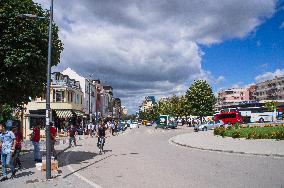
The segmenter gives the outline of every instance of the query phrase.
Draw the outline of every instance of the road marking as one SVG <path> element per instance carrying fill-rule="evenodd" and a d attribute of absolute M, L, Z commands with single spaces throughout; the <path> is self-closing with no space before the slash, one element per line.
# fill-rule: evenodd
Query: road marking
<path fill-rule="evenodd" d="M 91 186 L 95 188 L 102 188 L 102 187 L 94 182 L 91 181 L 86 178 L 77 172 L 75 172 L 75 170 L 70 166 L 72 165 L 68 165 L 67 168 L 76 176 L 83 181 L 87 183 Z M 67 156 L 65 160 L 66 163 L 68 164 L 70 156 L 70 154 L 73 152 L 70 152 Z M 74 147 L 73 149 L 70 151 L 74 151 Z"/>

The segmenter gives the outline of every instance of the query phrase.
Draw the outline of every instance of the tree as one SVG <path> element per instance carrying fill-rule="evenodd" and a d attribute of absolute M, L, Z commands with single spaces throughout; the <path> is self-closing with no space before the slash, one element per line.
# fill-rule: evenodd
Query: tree
<path fill-rule="evenodd" d="M 191 114 L 194 115 L 199 116 L 202 122 L 202 117 L 209 115 L 212 115 L 214 112 L 214 106 L 216 102 L 216 99 L 213 93 L 211 86 L 204 80 L 197 80 L 190 86 L 186 93 L 186 102 L 188 107 L 191 111 Z"/>
<path fill-rule="evenodd" d="M 265 104 L 265 108 L 266 108 L 270 111 L 272 112 L 271 119 L 272 117 L 272 123 L 274 121 L 274 117 L 273 116 L 274 112 L 277 108 L 277 106 L 275 102 L 273 101 L 267 101 Z"/>
<path fill-rule="evenodd" d="M 30 98 L 34 98 L 44 92 L 46 85 L 48 37 L 48 26 L 49 20 L 37 19 L 19 18 L 18 14 L 25 14 L 29 13 L 48 18 L 48 11 L 42 9 L 40 5 L 36 4 L 31 0 L 1 0 L 0 3 L 0 106 L 7 105 L 14 107 L 21 105 L 30 101 Z M 57 26 L 53 23 L 52 66 L 57 65 L 60 61 L 60 55 L 63 49 L 63 45 L 59 38 L 58 34 L 59 30 Z"/>

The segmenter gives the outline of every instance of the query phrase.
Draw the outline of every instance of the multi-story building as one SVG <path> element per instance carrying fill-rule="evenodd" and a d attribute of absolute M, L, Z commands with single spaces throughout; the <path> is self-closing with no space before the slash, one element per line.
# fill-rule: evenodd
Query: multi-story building
<path fill-rule="evenodd" d="M 121 102 L 120 98 L 115 98 L 113 102 L 113 117 L 116 118 L 120 118 L 121 116 Z"/>
<path fill-rule="evenodd" d="M 144 112 L 151 108 L 156 103 L 155 98 L 154 96 L 149 96 L 145 97 L 145 100 L 143 101 L 141 106 L 140 107 L 140 111 Z"/>
<path fill-rule="evenodd" d="M 239 104 L 240 102 L 247 101 L 251 100 L 251 90 L 248 88 L 229 88 L 231 89 L 222 90 L 218 92 L 217 97 L 217 105 L 219 106 L 230 105 Z"/>
<path fill-rule="evenodd" d="M 86 78 L 78 74 L 73 70 L 70 68 L 66 68 L 62 73 L 62 74 L 67 75 L 71 78 L 79 81 L 80 85 L 81 89 L 82 87 L 83 97 L 83 110 L 85 114 L 90 115 L 90 114 L 94 115 L 96 111 L 96 87 L 93 83 L 93 82 Z"/>
<path fill-rule="evenodd" d="M 256 84 L 255 92 L 253 94 L 254 98 L 259 101 L 264 100 L 284 100 L 284 76 L 280 77 L 275 77 L 274 79 L 261 82 Z"/>
<path fill-rule="evenodd" d="M 103 103 L 105 115 L 107 117 L 112 117 L 113 113 L 113 90 L 112 86 L 108 85 L 104 85 L 103 87 L 104 93 L 104 103 Z"/>
<path fill-rule="evenodd" d="M 83 116 L 83 93 L 80 86 L 79 81 L 74 80 L 69 78 L 69 76 L 62 74 L 58 72 L 54 72 L 51 76 L 51 89 L 50 98 L 52 114 L 51 115 L 51 120 L 57 122 L 60 120 L 72 121 L 75 122 L 74 118 L 78 118 L 78 116 Z M 31 100 L 28 104 L 24 106 L 25 110 L 24 128 L 24 135 L 25 137 L 31 133 L 32 128 L 36 125 L 40 125 L 42 130 L 41 133 L 44 134 L 45 120 L 46 99 L 46 95 L 45 93 L 40 96 L 36 98 Z M 57 128 L 63 128 L 62 126 Z"/>
<path fill-rule="evenodd" d="M 127 110 L 126 106 L 122 106 L 121 108 L 122 112 L 123 115 L 127 115 L 128 113 L 128 108 Z"/>

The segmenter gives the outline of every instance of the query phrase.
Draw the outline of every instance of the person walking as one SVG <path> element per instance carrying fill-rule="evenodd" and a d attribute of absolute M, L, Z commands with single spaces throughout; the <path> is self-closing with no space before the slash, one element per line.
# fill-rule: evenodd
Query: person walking
<path fill-rule="evenodd" d="M 0 147 L 2 147 L 1 155 L 2 169 L 2 176 L 3 176 L 0 181 L 4 181 L 8 179 L 7 174 L 7 168 L 10 167 L 12 172 L 12 174 L 11 178 L 14 178 L 16 174 L 16 172 L 13 163 L 11 159 L 15 149 L 16 142 L 14 133 L 11 131 L 6 130 L 7 124 L 6 122 L 6 125 L 2 124 L 0 124 L 0 133 L 1 131 L 0 138 Z"/>
<path fill-rule="evenodd" d="M 34 148 L 34 161 L 37 162 L 41 162 L 40 146 L 39 144 L 40 138 L 40 126 L 38 123 L 33 129 L 33 131 L 30 136 L 30 140 L 32 141 Z"/>
<path fill-rule="evenodd" d="M 75 147 L 76 145 L 76 140 L 77 130 L 74 126 L 74 125 L 71 124 L 71 125 L 68 131 L 69 139 L 69 147 L 73 146 L 72 145 L 72 141 L 74 144 Z"/>
<path fill-rule="evenodd" d="M 57 133 L 56 127 L 55 127 L 53 122 L 51 122 L 50 125 L 51 127 L 50 128 L 51 144 L 51 149 L 52 155 L 56 161 L 57 158 L 57 153 L 55 149 L 55 145 Z"/>
<path fill-rule="evenodd" d="M 15 134 L 16 140 L 15 151 L 13 157 L 13 164 L 15 169 L 17 165 L 19 170 L 20 169 L 22 168 L 22 165 L 20 161 L 20 153 L 22 148 L 23 136 L 22 132 L 21 131 L 20 127 L 14 127 L 13 130 L 14 136 Z"/>
<path fill-rule="evenodd" d="M 89 137 L 93 137 L 93 123 L 90 121 L 88 125 L 88 133 Z"/>

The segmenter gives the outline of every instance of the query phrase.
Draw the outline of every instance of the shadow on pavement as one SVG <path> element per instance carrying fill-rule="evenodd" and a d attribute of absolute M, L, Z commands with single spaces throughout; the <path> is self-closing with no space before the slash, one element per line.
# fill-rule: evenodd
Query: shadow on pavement
<path fill-rule="evenodd" d="M 98 155 L 97 153 L 84 151 L 68 151 L 63 153 L 58 157 L 59 167 L 63 167 L 68 165 L 71 164 L 79 164 L 90 159 L 92 159 Z M 68 160 L 66 160 L 67 158 L 68 156 Z"/>
<path fill-rule="evenodd" d="M 112 154 L 110 155 L 109 155 L 101 159 L 89 164 L 90 165 L 87 165 L 79 169 L 64 176 L 62 177 L 65 178 L 66 178 L 71 175 L 87 168 L 93 165 L 109 158 L 115 155 Z M 74 164 L 72 160 L 71 164 Z"/>
<path fill-rule="evenodd" d="M 29 176 L 35 174 L 35 172 L 29 171 L 27 172 L 22 172 L 16 173 L 16 177 L 14 178 L 20 178 L 25 176 Z"/>

